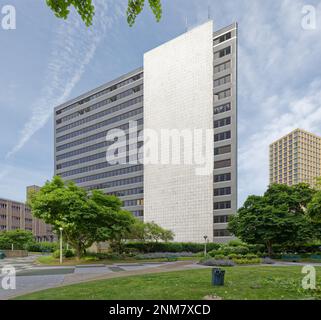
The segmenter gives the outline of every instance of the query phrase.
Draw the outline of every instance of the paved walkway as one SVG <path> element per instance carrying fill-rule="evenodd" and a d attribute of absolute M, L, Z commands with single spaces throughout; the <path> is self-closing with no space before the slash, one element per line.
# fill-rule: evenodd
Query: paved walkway
<path fill-rule="evenodd" d="M 166 262 L 164 263 L 137 263 L 123 264 L 103 265 L 105 264 L 52 267 L 40 267 L 32 264 L 35 258 L 19 258 L 19 264 L 17 259 L 6 259 L 2 261 L 1 266 L 9 264 L 17 267 L 16 286 L 16 290 L 4 290 L 1 286 L 1 276 L 0 279 L 0 300 L 6 300 L 21 295 L 46 289 L 83 282 L 136 275 L 184 270 L 194 268 L 205 268 L 207 267 L 197 265 L 192 261 Z"/>
<path fill-rule="evenodd" d="M 34 263 L 38 256 L 36 255 L 30 255 L 30 256 L 22 258 L 8 258 L 1 260 L 0 261 L 0 274 L 1 276 L 1 271 L 4 266 L 8 266 L 9 265 L 14 267 L 17 273 L 18 272 L 30 269 L 34 267 Z"/>

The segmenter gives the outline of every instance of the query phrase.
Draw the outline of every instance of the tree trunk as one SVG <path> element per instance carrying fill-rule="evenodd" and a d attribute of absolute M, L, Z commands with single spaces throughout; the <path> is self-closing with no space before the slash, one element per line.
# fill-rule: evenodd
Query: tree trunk
<path fill-rule="evenodd" d="M 76 255 L 76 260 L 78 261 L 80 260 L 82 256 L 83 250 L 81 246 L 82 245 L 77 244 L 75 247 Z"/>
<path fill-rule="evenodd" d="M 271 258 L 273 253 L 272 250 L 272 242 L 271 241 L 267 241 L 267 244 L 266 244 L 268 252 L 269 257 Z"/>

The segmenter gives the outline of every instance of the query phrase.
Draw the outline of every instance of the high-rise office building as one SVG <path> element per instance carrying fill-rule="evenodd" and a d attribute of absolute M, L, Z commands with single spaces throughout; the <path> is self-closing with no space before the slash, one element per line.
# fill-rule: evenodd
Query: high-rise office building
<path fill-rule="evenodd" d="M 210 21 L 145 54 L 144 59 L 144 66 L 64 104 L 55 108 L 55 173 L 67 181 L 73 181 L 88 190 L 101 189 L 106 193 L 119 196 L 123 202 L 124 208 L 146 221 L 153 221 L 175 232 L 175 241 L 188 241 L 203 242 L 206 235 L 209 241 L 225 242 L 232 238 L 227 230 L 228 217 L 236 212 L 237 208 L 237 27 L 236 23 L 213 33 L 213 23 Z M 180 164 L 164 161 L 153 163 L 146 161 L 149 157 L 147 150 L 151 143 L 145 132 L 142 139 L 137 140 L 130 132 L 130 121 L 136 121 L 138 133 L 145 129 L 161 135 L 161 129 L 177 131 L 181 134 L 189 132 L 194 134 L 199 129 L 211 133 L 210 140 L 203 139 L 199 145 L 193 147 L 198 153 L 193 155 L 193 161 L 200 156 L 207 147 L 211 149 L 206 159 L 207 163 L 197 162 Z M 126 133 L 126 145 L 117 150 L 117 157 L 125 160 L 115 165 L 106 160 L 106 149 L 115 142 L 106 140 L 106 134 L 113 129 L 123 129 Z M 145 154 L 138 156 L 137 148 L 144 146 Z M 183 144 L 178 146 L 180 151 L 186 156 L 186 149 Z M 208 166 L 208 174 L 200 173 L 202 166 Z M 144 163 L 133 161 L 144 159 Z M 183 143 L 195 142 L 188 139 Z M 171 156 L 176 157 L 172 148 Z M 176 143 L 172 140 L 169 147 Z"/>
<path fill-rule="evenodd" d="M 316 182 L 316 177 L 321 177 L 321 137 L 300 129 L 296 129 L 287 135 L 274 142 L 270 146 L 270 183 L 272 183 L 292 185 L 304 182 L 314 186 Z"/>

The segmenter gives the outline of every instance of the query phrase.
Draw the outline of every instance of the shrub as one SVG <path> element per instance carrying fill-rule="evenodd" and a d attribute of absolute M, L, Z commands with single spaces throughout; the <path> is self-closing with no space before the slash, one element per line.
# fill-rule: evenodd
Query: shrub
<path fill-rule="evenodd" d="M 211 255 L 213 256 L 218 255 L 222 255 L 227 256 L 231 254 L 239 254 L 243 255 L 249 253 L 249 249 L 248 246 L 244 245 L 240 246 L 231 246 L 223 244 L 218 250 L 211 251 Z"/>
<path fill-rule="evenodd" d="M 258 255 L 252 254 L 248 254 L 244 255 L 244 258 L 249 259 L 258 259 L 259 258 Z"/>
<path fill-rule="evenodd" d="M 67 258 L 71 258 L 75 256 L 75 252 L 73 250 L 67 249 L 69 250 L 64 250 L 63 253 L 64 257 Z"/>
<path fill-rule="evenodd" d="M 259 264 L 261 263 L 261 259 L 260 258 L 252 259 L 243 258 L 239 259 L 234 259 L 233 262 L 235 262 L 237 264 L 242 265 L 247 264 L 245 265 L 255 264 Z"/>
<path fill-rule="evenodd" d="M 31 252 L 47 252 L 49 253 L 54 252 L 54 251 L 59 249 L 59 247 L 58 243 L 54 242 L 36 242 L 31 244 L 30 243 L 27 247 L 27 250 Z"/>
<path fill-rule="evenodd" d="M 86 256 L 85 255 L 84 260 L 88 262 L 92 262 L 97 260 L 98 259 L 93 256 Z"/>
<path fill-rule="evenodd" d="M 52 254 L 53 258 L 58 259 L 60 256 L 60 250 L 55 250 Z"/>
<path fill-rule="evenodd" d="M 264 252 L 266 248 L 265 245 L 261 244 L 248 244 L 247 247 L 249 248 L 249 252 L 255 254 L 259 255 Z"/>
<path fill-rule="evenodd" d="M 236 254 L 232 253 L 234 254 L 230 254 L 229 253 L 228 258 L 232 260 L 234 259 L 238 259 L 242 258 L 242 255 Z"/>
<path fill-rule="evenodd" d="M 215 255 L 213 258 L 216 260 L 227 260 L 227 257 L 223 255 Z"/>
<path fill-rule="evenodd" d="M 204 244 L 200 243 L 175 243 L 171 242 L 167 243 L 163 242 L 127 242 L 124 246 L 126 252 L 130 252 L 131 250 L 135 250 L 141 253 L 162 252 L 175 252 L 173 253 L 182 252 L 190 252 L 195 253 L 204 252 Z M 216 250 L 220 248 L 220 244 L 214 243 L 207 243 L 207 251 Z"/>
<path fill-rule="evenodd" d="M 126 258 L 128 256 L 125 254 L 107 253 L 88 253 L 87 252 L 86 257 L 91 257 L 95 260 L 122 260 Z"/>
<path fill-rule="evenodd" d="M 209 259 L 201 261 L 200 262 L 199 264 L 206 266 L 222 266 L 231 267 L 235 265 L 235 263 L 231 260 L 220 260 L 212 259 Z"/>
<path fill-rule="evenodd" d="M 178 261 L 178 258 L 176 257 L 168 257 L 167 260 L 169 262 L 174 262 Z"/>
<path fill-rule="evenodd" d="M 209 251 L 208 254 L 210 257 L 214 257 L 217 253 L 219 250 L 212 250 L 214 251 Z M 204 253 L 203 254 L 204 256 Z"/>
<path fill-rule="evenodd" d="M 34 238 L 32 232 L 18 229 L 16 230 L 4 231 L 0 232 L 0 249 L 9 250 L 12 248 L 12 244 L 14 249 L 19 250 L 24 250 L 30 245 L 34 243 L 35 243 Z"/>
<path fill-rule="evenodd" d="M 74 257 L 75 255 L 74 251 L 69 249 L 70 250 L 63 250 L 63 257 L 68 258 Z M 55 250 L 52 254 L 53 258 L 58 259 L 60 258 L 60 250 Z"/>
<path fill-rule="evenodd" d="M 141 254 L 136 256 L 137 259 L 158 259 L 167 258 L 165 259 L 171 258 L 186 257 L 190 257 L 194 256 L 194 254 L 190 252 L 173 253 L 171 252 L 157 252 L 159 253 L 155 253 Z"/>
<path fill-rule="evenodd" d="M 204 257 L 204 252 L 202 251 L 200 252 L 199 252 L 193 255 L 196 257 Z M 207 256 L 209 256 L 209 253 L 207 253 Z"/>
<path fill-rule="evenodd" d="M 232 247 L 245 246 L 246 246 L 246 244 L 240 240 L 231 240 L 228 244 L 228 246 Z"/>

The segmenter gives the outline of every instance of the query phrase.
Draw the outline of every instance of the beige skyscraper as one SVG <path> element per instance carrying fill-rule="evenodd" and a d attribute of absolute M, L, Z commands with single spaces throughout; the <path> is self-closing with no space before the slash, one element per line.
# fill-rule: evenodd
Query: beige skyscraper
<path fill-rule="evenodd" d="M 313 186 L 316 181 L 316 177 L 321 177 L 321 137 L 301 129 L 296 129 L 287 135 L 281 138 L 270 145 L 270 184 L 274 183 L 292 185 L 303 182 L 306 182 Z"/>

